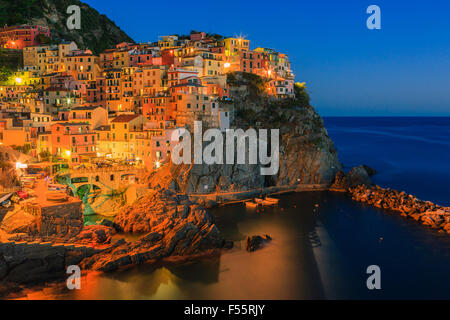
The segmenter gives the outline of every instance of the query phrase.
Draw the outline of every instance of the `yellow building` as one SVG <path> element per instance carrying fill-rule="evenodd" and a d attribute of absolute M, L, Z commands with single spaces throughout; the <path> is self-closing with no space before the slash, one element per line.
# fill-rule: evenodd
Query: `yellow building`
<path fill-rule="evenodd" d="M 115 159 L 127 160 L 136 158 L 136 136 L 143 132 L 144 123 L 147 121 L 142 115 L 130 114 L 123 114 L 113 119 L 109 126 L 103 126 L 96 129 L 97 137 L 98 151 L 101 156 L 108 156 Z"/>
<path fill-rule="evenodd" d="M 113 52 L 113 68 L 118 68 L 129 67 L 130 65 L 130 59 L 129 50 L 127 49 L 121 49 L 123 50 L 118 50 Z"/>
<path fill-rule="evenodd" d="M 62 70 L 73 76 L 76 80 L 89 82 L 88 81 L 96 80 L 98 76 L 100 76 L 101 72 L 99 64 L 99 57 L 92 54 L 92 52 L 88 50 L 80 52 L 78 51 L 74 51 L 65 56 L 62 60 L 63 65 Z"/>
<path fill-rule="evenodd" d="M 225 49 L 225 56 L 229 56 L 238 55 L 240 51 L 249 51 L 250 45 L 250 41 L 241 37 L 239 38 L 227 38 L 223 40 L 224 45 Z"/>

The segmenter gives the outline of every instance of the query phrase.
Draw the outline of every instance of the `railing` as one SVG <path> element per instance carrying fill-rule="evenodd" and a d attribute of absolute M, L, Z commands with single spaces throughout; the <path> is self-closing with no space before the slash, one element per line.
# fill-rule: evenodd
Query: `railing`
<path fill-rule="evenodd" d="M 112 166 L 114 167 L 93 168 L 88 168 L 70 169 L 70 172 L 74 174 L 89 174 L 116 172 L 124 172 L 122 171 L 132 172 L 136 173 L 143 172 L 146 170 L 144 166 L 132 166 L 116 165 Z"/>
<path fill-rule="evenodd" d="M 22 189 L 21 188 L 20 186 L 15 186 L 11 187 L 5 188 L 0 189 L 0 194 L 5 193 L 5 194 L 8 193 L 13 193 L 18 191 Z"/>

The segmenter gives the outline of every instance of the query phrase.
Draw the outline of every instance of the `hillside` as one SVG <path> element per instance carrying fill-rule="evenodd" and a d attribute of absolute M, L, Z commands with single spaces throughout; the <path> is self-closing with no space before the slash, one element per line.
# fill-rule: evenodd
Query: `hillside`
<path fill-rule="evenodd" d="M 53 40 L 57 41 L 62 39 L 75 41 L 80 48 L 88 48 L 97 54 L 121 42 L 135 42 L 112 21 L 88 5 L 76 0 L 0 0 L 0 26 L 9 25 L 26 24 L 26 23 L 46 25 L 50 27 Z M 81 30 L 67 30 L 66 21 L 69 15 L 66 12 L 68 5 L 78 5 L 81 9 Z"/>

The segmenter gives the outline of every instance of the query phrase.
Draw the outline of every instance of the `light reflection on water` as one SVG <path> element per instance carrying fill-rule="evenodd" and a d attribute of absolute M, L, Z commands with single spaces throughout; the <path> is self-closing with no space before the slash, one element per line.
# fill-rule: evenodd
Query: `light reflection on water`
<path fill-rule="evenodd" d="M 180 264 L 142 265 L 123 271 L 105 274 L 99 273 L 90 273 L 83 277 L 82 290 L 68 291 L 63 284 L 49 286 L 43 290 L 38 288 L 29 293 L 27 299 L 301 299 L 340 298 L 384 298 L 449 297 L 448 287 L 449 283 L 448 268 L 450 261 L 450 240 L 434 232 L 401 217 L 353 202 L 345 195 L 326 192 L 282 195 L 279 206 L 261 211 L 250 210 L 239 204 L 217 208 L 212 211 L 218 226 L 226 238 L 235 241 L 235 247 L 219 255 L 215 255 Z M 365 286 L 366 279 L 365 268 L 371 264 L 380 264 L 383 274 L 383 292 L 369 292 Z M 257 234 L 269 234 L 274 240 L 266 247 L 251 254 L 245 250 L 246 236 Z M 417 274 L 425 275 L 419 279 L 414 279 Z"/>

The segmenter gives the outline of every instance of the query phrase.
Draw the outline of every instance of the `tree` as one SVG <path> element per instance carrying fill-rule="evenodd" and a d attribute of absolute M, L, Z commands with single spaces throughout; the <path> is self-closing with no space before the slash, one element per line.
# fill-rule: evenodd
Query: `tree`
<path fill-rule="evenodd" d="M 310 97 L 306 89 L 306 87 L 304 83 L 300 83 L 296 82 L 294 86 L 295 97 L 300 107 L 310 107 Z"/>

